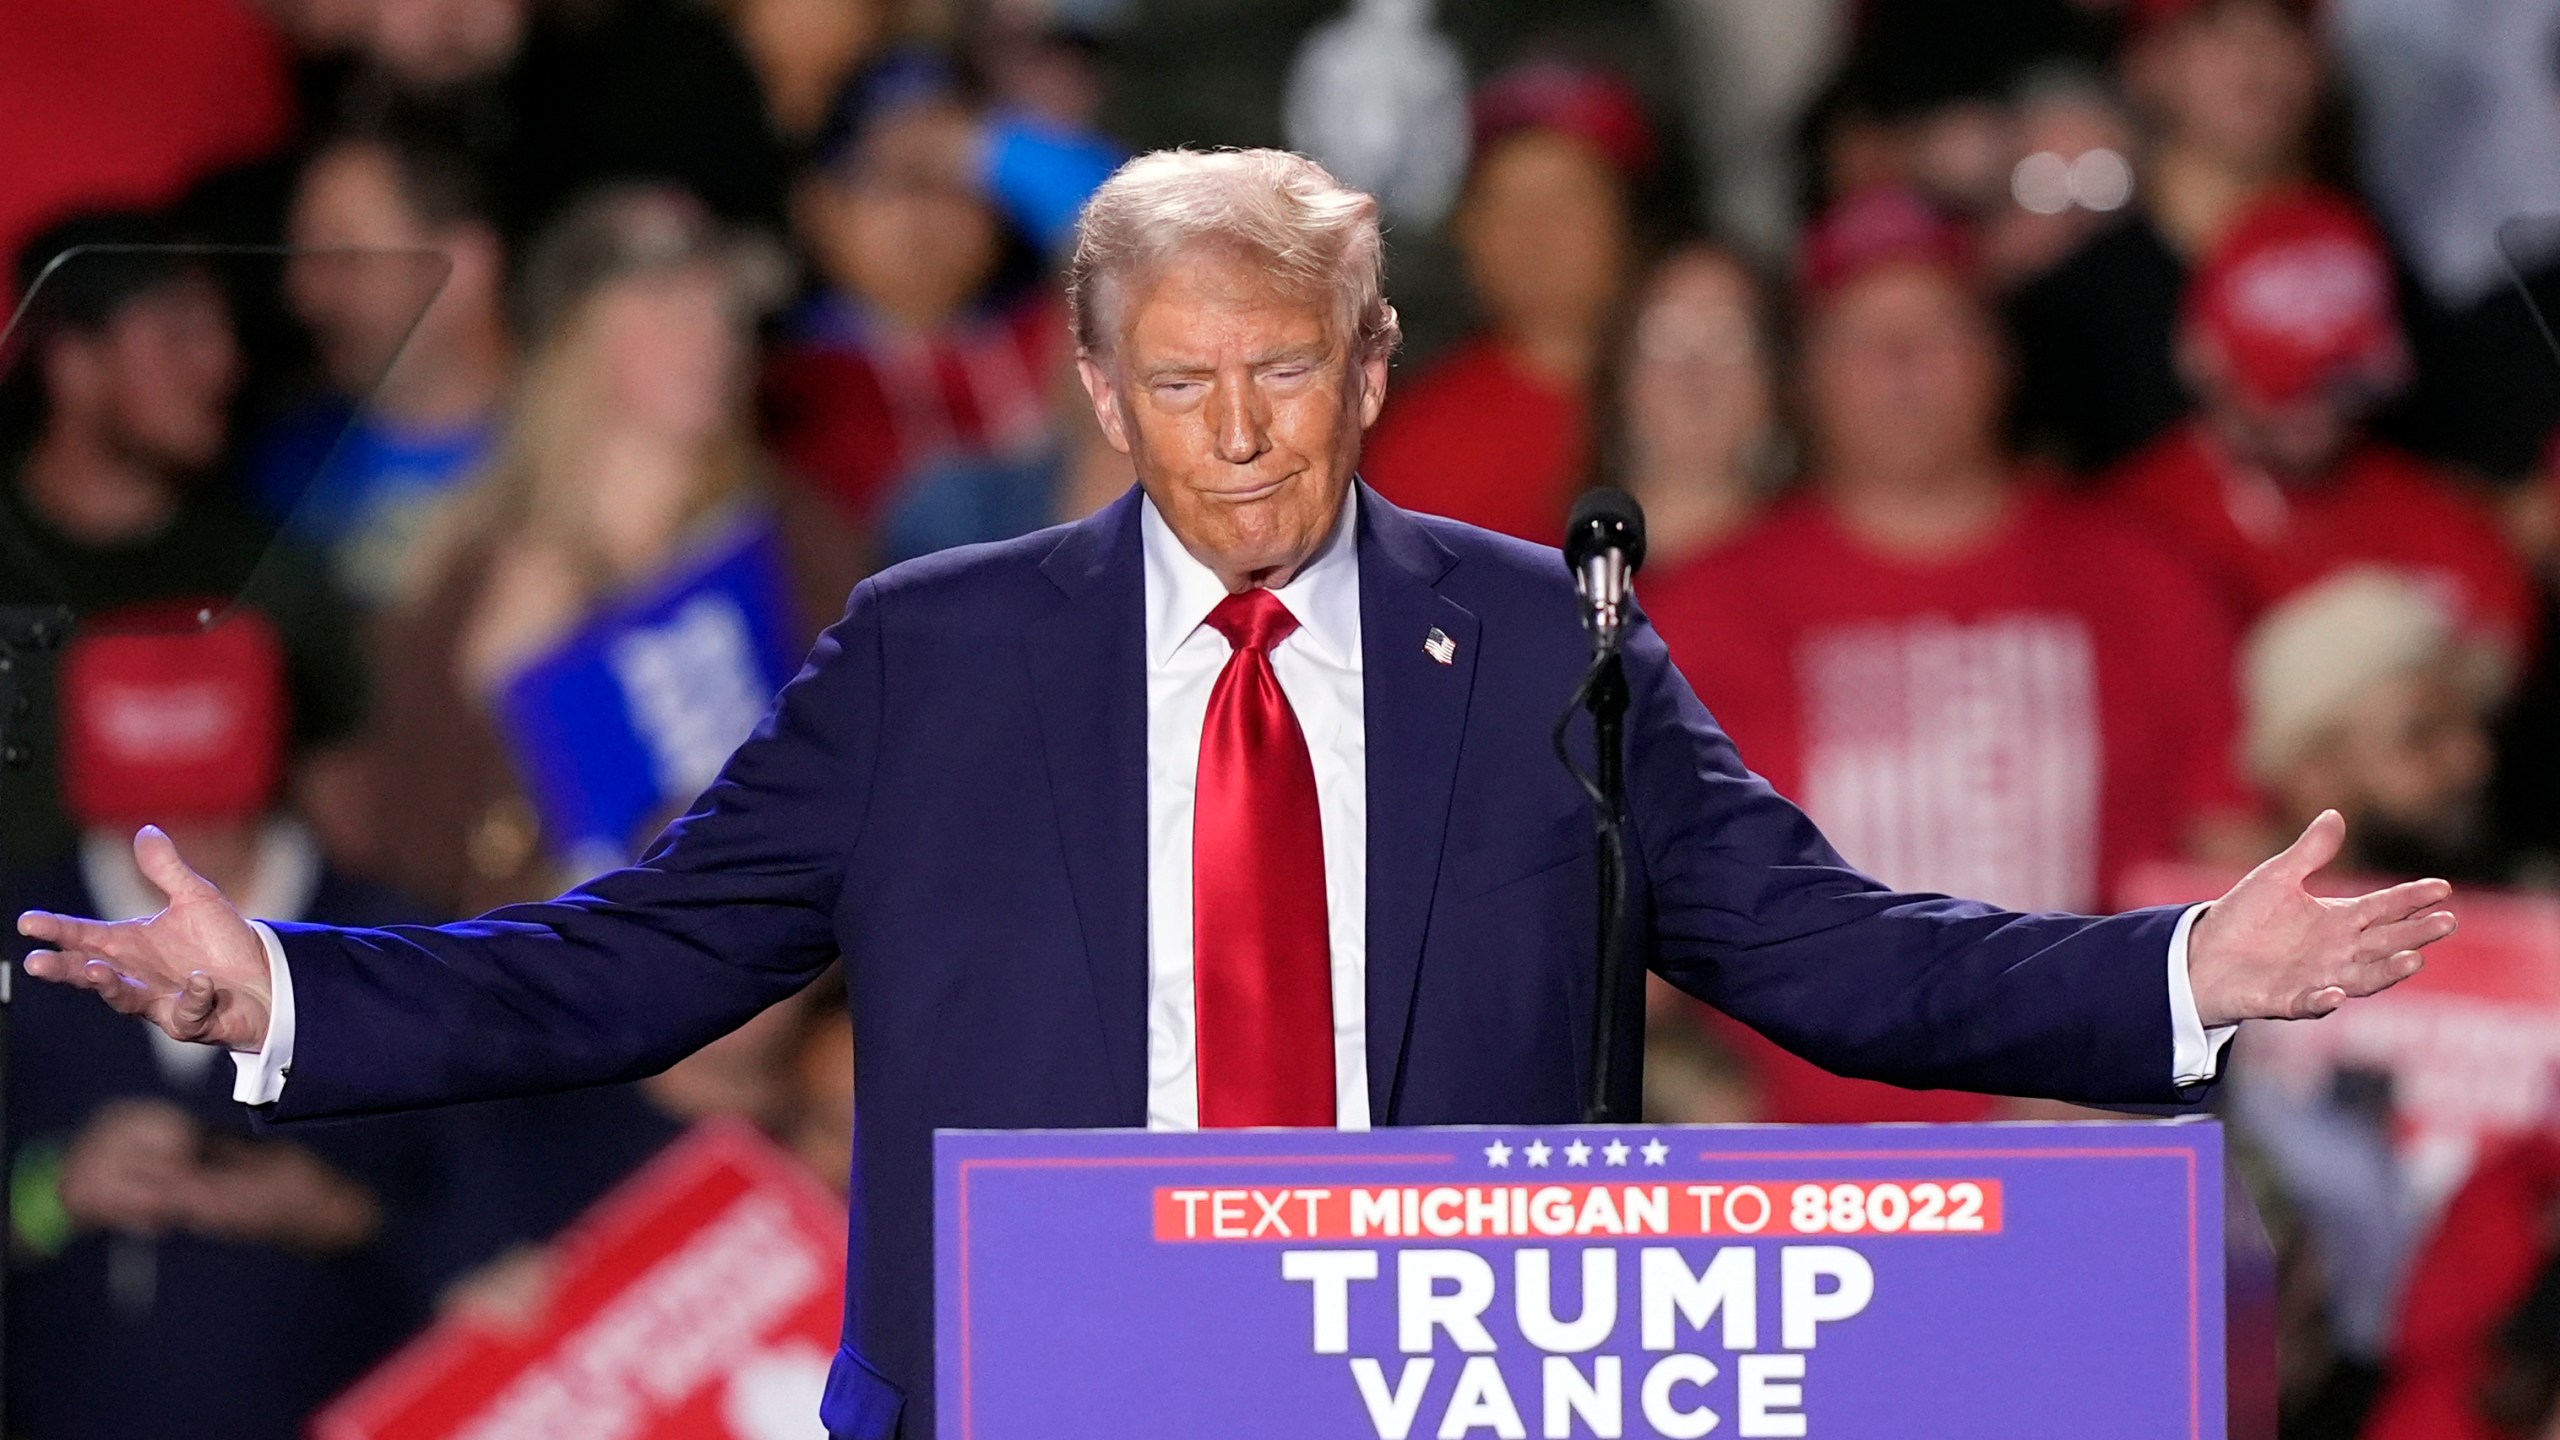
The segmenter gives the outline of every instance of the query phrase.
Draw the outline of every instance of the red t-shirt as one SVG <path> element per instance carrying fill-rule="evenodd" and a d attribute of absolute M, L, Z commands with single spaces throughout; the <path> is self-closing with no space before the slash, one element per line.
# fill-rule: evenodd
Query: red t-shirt
<path fill-rule="evenodd" d="M 1362 476 L 1400 507 L 1455 519 L 1544 544 L 1559 542 L 1584 466 L 1586 409 L 1581 396 L 1528 373 L 1490 336 L 1463 342 L 1412 381 L 1391 387 L 1384 412 L 1364 447 Z"/>
<path fill-rule="evenodd" d="M 2338 570 L 2363 563 L 2406 569 L 2436 587 L 2466 626 L 2520 654 L 2534 642 L 2537 612 L 2531 579 L 2491 518 L 2442 473 L 2404 452 L 2370 441 L 2351 451 L 2334 475 L 2318 486 L 2282 487 L 2264 474 L 2229 461 L 2198 424 L 2190 420 L 2126 461 L 2108 481 L 2109 494 L 2149 520 L 2169 546 L 2196 566 L 2243 627 L 2278 600 Z"/>
<path fill-rule="evenodd" d="M 0 197 L 0 267 L 43 227 L 78 209 L 166 205 L 199 177 L 219 166 L 255 158 L 282 143 L 293 118 L 284 44 L 249 0 L 8 0 L 0 9 Z"/>
<path fill-rule="evenodd" d="M 949 458 L 1020 453 L 1048 440 L 1058 350 L 1066 332 L 1054 295 L 1037 291 L 1006 307 L 970 316 L 933 336 L 895 334 L 864 323 L 845 305 L 823 302 L 804 318 L 800 334 L 777 349 L 764 374 L 761 398 L 767 441 L 787 468 L 839 502 L 862 525 L 876 524 L 901 484 L 924 462 Z"/>
<path fill-rule="evenodd" d="M 1927 561 L 1885 553 L 1850 534 L 1818 497 L 1790 501 L 1745 535 L 1641 587 L 1646 607 L 1683 672 L 1756 771 L 1805 808 L 1850 862 L 1902 889 L 1950 893 L 2025 910 L 2101 909 L 2128 864 L 2177 855 L 2189 820 L 2250 803 L 2234 771 L 2230 634 L 2202 584 L 2136 530 L 2087 501 L 2022 484 L 1998 529 L 1961 553 Z M 1830 1076 L 1747 1034 L 1742 1045 L 1774 1120 L 1979 1119 L 1993 1103 L 1974 1096 L 1924 1095 Z"/>

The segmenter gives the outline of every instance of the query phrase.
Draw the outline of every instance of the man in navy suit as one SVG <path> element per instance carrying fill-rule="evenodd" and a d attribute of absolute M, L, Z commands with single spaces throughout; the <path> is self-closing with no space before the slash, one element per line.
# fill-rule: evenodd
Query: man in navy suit
<path fill-rule="evenodd" d="M 1102 429 L 1132 460 L 1139 489 L 1081 524 L 905 564 L 868 581 L 722 777 L 640 862 L 562 897 L 445 928 L 254 926 L 147 829 L 136 845 L 169 908 L 123 926 L 31 913 L 29 970 L 241 1055 L 240 1097 L 284 1119 L 370 1113 L 652 1073 L 807 982 L 841 952 L 858 1040 L 856 1206 L 845 1332 L 823 1413 L 839 1437 L 930 1434 L 929 1140 L 935 1128 L 1570 1122 L 1593 1005 L 1592 840 L 1584 795 L 1554 761 L 1548 731 L 1588 658 L 1568 579 L 1554 552 L 1391 507 L 1353 478 L 1362 433 L 1378 414 L 1397 326 L 1381 292 L 1376 205 L 1301 158 L 1269 151 L 1142 156 L 1087 207 L 1070 278 L 1082 369 Z M 2118 1103 L 2189 1100 L 2211 1077 L 2227 1027 L 2252 1016 L 2312 1016 L 2415 971 L 2418 948 L 2452 930 L 2440 881 L 2327 902 L 2302 887 L 2340 842 L 2334 815 L 2211 906 L 2081 919 L 1891 892 L 1849 867 L 1804 817 L 1747 770 L 1648 628 L 1629 636 L 1630 935 L 1657 972 L 1831 1069 L 1900 1083 Z"/>

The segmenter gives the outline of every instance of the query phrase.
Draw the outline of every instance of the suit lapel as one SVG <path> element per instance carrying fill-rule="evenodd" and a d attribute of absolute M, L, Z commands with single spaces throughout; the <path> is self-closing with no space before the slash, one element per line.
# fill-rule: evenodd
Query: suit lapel
<path fill-rule="evenodd" d="M 1137 501 L 1134 491 L 1069 530 L 1041 567 L 1064 596 L 1058 608 L 1026 628 L 1025 652 L 1073 896 L 1100 1014 L 1100 1024 L 1120 1102 L 1133 1125 L 1145 1123 L 1148 987 L 1147 922 L 1147 733 L 1143 592 Z"/>
<path fill-rule="evenodd" d="M 1438 594 L 1434 587 L 1456 558 L 1418 523 L 1362 485 L 1359 543 L 1366 752 L 1367 866 L 1366 1008 L 1372 1120 L 1379 1125 L 1394 1123 L 1404 1055 L 1478 653 L 1479 627 L 1473 614 Z M 1435 630 L 1449 643 L 1425 649 Z"/>

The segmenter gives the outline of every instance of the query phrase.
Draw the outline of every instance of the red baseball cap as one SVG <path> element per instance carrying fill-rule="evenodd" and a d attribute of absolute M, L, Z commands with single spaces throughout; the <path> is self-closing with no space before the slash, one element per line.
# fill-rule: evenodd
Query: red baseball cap
<path fill-rule="evenodd" d="M 99 617 L 77 634 L 65 652 L 59 678 L 65 794 L 70 814 L 83 828 L 128 827 L 151 821 L 244 820 L 268 810 L 279 791 L 285 757 L 287 704 L 283 645 L 271 623 L 253 612 L 237 611 L 209 630 L 176 622 L 173 613 L 154 610 Z"/>
<path fill-rule="evenodd" d="M 1965 226 L 1910 187 L 1885 183 L 1855 191 L 1832 204 L 1806 231 L 1800 246 L 1799 281 L 1808 301 L 1825 300 L 1868 271 L 1891 263 L 1914 263 L 1943 269 L 1970 288 L 1975 274 L 1972 236 Z"/>
<path fill-rule="evenodd" d="M 1658 144 L 1642 100 L 1630 84 L 1614 73 L 1595 67 L 1539 60 L 1498 73 L 1477 90 L 1471 106 L 1473 149 L 1480 156 L 1509 135 L 1528 130 L 1548 130 L 1580 140 L 1601 155 L 1630 185 L 1650 174 Z"/>
<path fill-rule="evenodd" d="M 2319 391 L 2347 386 L 2377 397 L 2397 389 L 2408 377 L 2410 362 L 2399 324 L 2390 258 L 2379 231 L 2356 204 L 2330 192 L 2307 188 L 2287 191 L 2253 206 L 2207 254 L 2188 285 L 2181 318 L 2189 334 L 2218 349 L 2231 382 L 2249 399 L 2268 406 L 2291 403 Z"/>

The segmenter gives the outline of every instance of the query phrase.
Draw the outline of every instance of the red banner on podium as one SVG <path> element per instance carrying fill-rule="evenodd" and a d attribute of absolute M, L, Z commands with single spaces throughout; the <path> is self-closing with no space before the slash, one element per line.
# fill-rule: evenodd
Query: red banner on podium
<path fill-rule="evenodd" d="M 845 1207 L 769 1141 L 745 1127 L 715 1122 L 697 1128 L 597 1205 L 562 1237 L 548 1301 L 533 1326 L 513 1334 L 463 1319 L 439 1322 L 335 1402 L 313 1422 L 313 1440 L 806 1440 L 821 1434 L 816 1410 L 838 1336 L 846 1230 Z"/>
<path fill-rule="evenodd" d="M 2446 1194 L 2467 1173 L 2481 1141 L 2552 1123 L 2560 1114 L 2560 899 L 2465 887 L 2452 900 L 2460 931 L 2427 950 L 2427 967 L 2403 984 L 2314 1022 L 2251 1022 L 2240 1039 L 2249 1073 L 2307 1094 L 2345 1069 L 2375 1070 L 2392 1077 L 2396 1138 L 2420 1195 Z M 2237 874 L 2195 866 L 2141 867 L 2128 876 L 2119 899 L 2128 906 L 2190 902 L 2220 895 Z M 2346 895 L 2377 887 L 2382 881 L 2324 874 L 2315 883 L 2322 893 Z"/>

